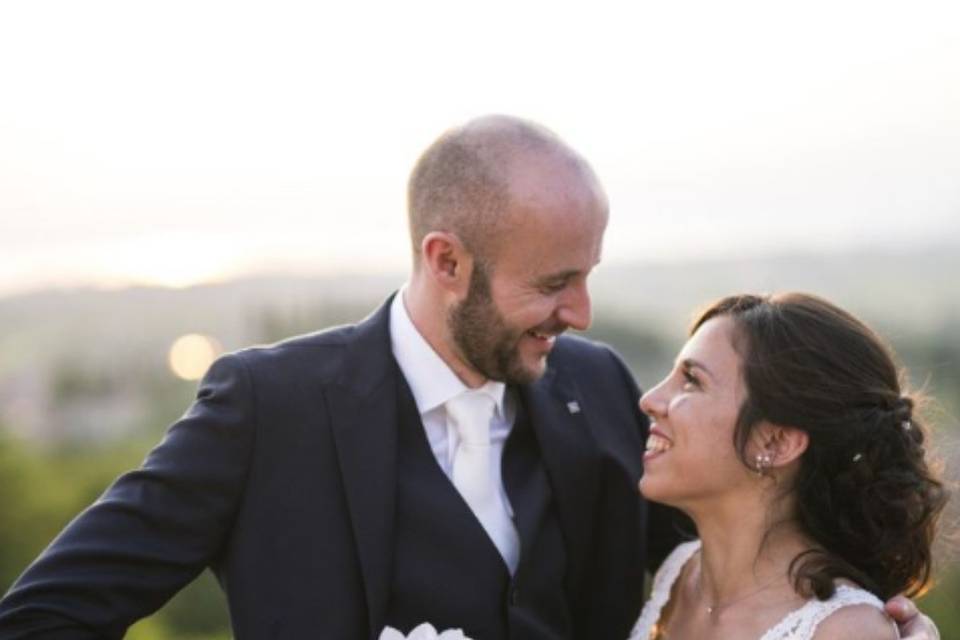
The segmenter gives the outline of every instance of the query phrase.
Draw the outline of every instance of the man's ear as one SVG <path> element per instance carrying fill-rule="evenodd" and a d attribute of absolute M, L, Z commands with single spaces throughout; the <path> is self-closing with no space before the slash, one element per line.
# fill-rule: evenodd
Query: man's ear
<path fill-rule="evenodd" d="M 800 458 L 809 446 L 809 435 L 804 431 L 798 428 L 767 423 L 763 423 L 756 428 L 754 442 L 760 452 L 769 454 L 772 468 L 784 467 Z"/>
<path fill-rule="evenodd" d="M 455 234 L 441 231 L 434 231 L 426 235 L 421 244 L 421 260 L 424 268 L 431 278 L 444 289 L 461 297 L 465 296 L 468 290 L 473 262 L 473 257 Z"/>

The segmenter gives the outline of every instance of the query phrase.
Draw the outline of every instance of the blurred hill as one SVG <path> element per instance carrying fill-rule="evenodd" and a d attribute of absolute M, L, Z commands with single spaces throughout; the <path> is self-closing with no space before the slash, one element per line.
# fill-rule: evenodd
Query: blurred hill
<path fill-rule="evenodd" d="M 956 243 L 906 251 L 800 254 L 735 260 L 601 267 L 592 287 L 595 298 L 604 311 L 628 321 L 650 322 L 668 331 L 683 331 L 696 308 L 718 297 L 739 292 L 768 292 L 798 290 L 821 295 L 859 315 L 881 331 L 936 332 L 960 321 L 960 237 Z"/>
<path fill-rule="evenodd" d="M 400 273 L 377 276 L 344 275 L 323 277 L 261 276 L 182 289 L 149 288 L 47 290 L 0 299 L 0 420 L 28 436 L 44 439 L 120 436 L 138 428 L 128 422 L 145 411 L 141 385 L 167 385 L 174 396 L 180 383 L 173 379 L 166 366 L 167 351 L 178 335 L 200 333 L 212 336 L 228 351 L 363 318 L 401 284 L 405 277 Z M 612 344 L 622 351 L 645 387 L 659 378 L 679 346 L 695 309 L 720 296 L 741 291 L 803 290 L 821 294 L 858 314 L 892 340 L 908 361 L 920 359 L 922 367 L 939 369 L 915 343 L 935 346 L 940 357 L 960 357 L 960 250 L 947 246 L 897 253 L 813 254 L 675 264 L 603 264 L 591 278 L 596 323 L 589 333 Z M 933 377 L 937 389 L 949 389 L 950 401 L 959 388 L 955 362 Z"/>

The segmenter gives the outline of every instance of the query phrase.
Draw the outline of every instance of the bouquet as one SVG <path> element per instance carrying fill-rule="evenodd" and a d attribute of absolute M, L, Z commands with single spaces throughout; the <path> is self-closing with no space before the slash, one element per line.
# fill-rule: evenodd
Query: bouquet
<path fill-rule="evenodd" d="M 379 637 L 379 640 L 472 640 L 465 635 L 461 629 L 451 629 L 445 630 L 439 634 L 433 626 L 428 623 L 424 623 L 413 629 L 407 637 L 401 632 L 389 626 L 384 628 Z"/>

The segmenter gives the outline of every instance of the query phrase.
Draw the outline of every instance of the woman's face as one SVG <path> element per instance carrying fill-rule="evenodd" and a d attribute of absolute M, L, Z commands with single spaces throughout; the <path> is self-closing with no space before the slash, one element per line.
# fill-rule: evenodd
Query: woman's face
<path fill-rule="evenodd" d="M 751 472 L 741 463 L 734 449 L 733 435 L 738 412 L 747 394 L 741 372 L 741 359 L 733 347 L 733 320 L 721 315 L 704 323 L 683 347 L 670 374 L 640 399 L 640 408 L 651 418 L 651 428 L 644 459 L 644 474 L 639 485 L 643 495 L 649 499 L 680 507 L 693 506 L 708 499 L 711 504 L 737 486 L 752 481 Z"/>

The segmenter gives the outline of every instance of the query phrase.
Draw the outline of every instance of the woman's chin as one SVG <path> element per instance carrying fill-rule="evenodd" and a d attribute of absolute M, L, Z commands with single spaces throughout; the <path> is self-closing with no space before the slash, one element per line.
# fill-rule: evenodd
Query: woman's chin
<path fill-rule="evenodd" d="M 665 474 L 651 473 L 645 473 L 638 484 L 639 491 L 644 499 L 683 510 L 690 496 L 683 485 L 678 485 L 675 478 L 668 478 Z"/>
<path fill-rule="evenodd" d="M 649 475 L 644 475 L 640 480 L 638 484 L 639 491 L 644 498 L 651 501 L 664 502 L 668 495 L 663 491 L 663 487 L 654 479 L 649 477 Z"/>

